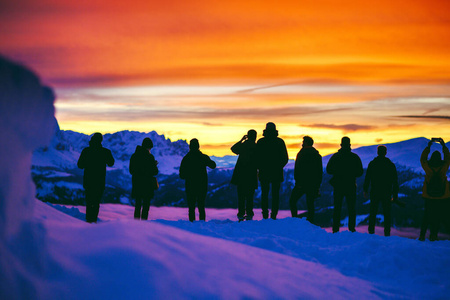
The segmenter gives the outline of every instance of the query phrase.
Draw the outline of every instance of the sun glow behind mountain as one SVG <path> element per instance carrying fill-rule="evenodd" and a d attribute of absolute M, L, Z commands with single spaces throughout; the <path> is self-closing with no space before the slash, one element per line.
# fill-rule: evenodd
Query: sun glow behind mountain
<path fill-rule="evenodd" d="M 67 1 L 46 0 L 42 1 L 17 1 L 1 4 L 0 26 L 9 29 L 0 31 L 0 52 L 34 68 L 57 92 L 57 117 L 62 129 L 70 129 L 86 133 L 125 130 L 155 131 L 174 139 L 199 138 L 203 151 L 213 155 L 231 154 L 228 148 L 252 127 L 261 135 L 266 121 L 276 122 L 281 137 L 285 139 L 293 159 L 304 134 L 312 135 L 324 155 L 336 150 L 343 135 L 349 135 L 355 145 L 393 142 L 419 136 L 441 136 L 446 140 L 450 139 L 450 21 L 448 1 L 319 1 L 164 1 Z"/>

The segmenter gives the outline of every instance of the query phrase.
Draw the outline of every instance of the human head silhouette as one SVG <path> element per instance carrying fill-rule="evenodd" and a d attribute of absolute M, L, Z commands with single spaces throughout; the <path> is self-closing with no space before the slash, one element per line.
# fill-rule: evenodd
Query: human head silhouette
<path fill-rule="evenodd" d="M 309 136 L 304 136 L 303 138 L 303 142 L 302 146 L 305 147 L 312 147 L 314 143 L 314 140 Z"/>
<path fill-rule="evenodd" d="M 145 137 L 142 143 L 142 147 L 148 150 L 149 150 L 153 148 L 153 143 L 151 139 L 147 137 L 146 139 Z"/>
<path fill-rule="evenodd" d="M 266 124 L 266 128 L 263 132 L 263 136 L 268 137 L 274 137 L 278 136 L 278 131 L 276 130 L 276 126 L 273 122 L 269 122 Z"/>
<path fill-rule="evenodd" d="M 351 147 L 350 138 L 345 136 L 343 138 L 342 136 L 341 143 L 341 147 L 347 149 L 349 149 Z"/>
<path fill-rule="evenodd" d="M 255 130 L 251 129 L 252 130 L 249 130 L 247 134 L 248 138 L 248 140 L 252 141 L 256 141 L 257 136 L 257 132 Z"/>
<path fill-rule="evenodd" d="M 103 138 L 102 134 L 98 132 L 96 133 L 94 133 L 90 140 L 90 145 L 101 145 Z"/>
<path fill-rule="evenodd" d="M 198 139 L 194 138 L 195 139 L 191 139 L 190 142 L 189 147 L 191 151 L 194 151 L 199 150 L 200 147 Z"/>
<path fill-rule="evenodd" d="M 378 156 L 385 157 L 387 153 L 387 147 L 383 145 L 379 145 L 377 148 L 377 152 Z"/>
<path fill-rule="evenodd" d="M 432 167 L 438 167 L 442 165 L 443 163 L 441 156 L 441 153 L 438 151 L 434 151 L 431 156 L 429 161 L 428 162 L 429 166 Z"/>

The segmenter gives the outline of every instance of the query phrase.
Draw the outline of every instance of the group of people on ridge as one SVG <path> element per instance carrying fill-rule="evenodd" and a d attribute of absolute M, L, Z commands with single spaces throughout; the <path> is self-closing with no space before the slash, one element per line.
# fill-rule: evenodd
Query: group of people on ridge
<path fill-rule="evenodd" d="M 268 122 L 262 136 L 257 142 L 257 132 L 252 129 L 231 147 L 231 151 L 239 156 L 230 182 L 237 186 L 238 202 L 238 211 L 237 216 L 240 221 L 253 219 L 253 199 L 259 180 L 261 187 L 261 205 L 263 219 L 269 219 L 269 194 L 271 190 L 272 202 L 270 218 L 276 220 L 279 208 L 279 196 L 281 184 L 284 180 L 283 169 L 288 162 L 288 152 L 284 141 L 278 137 L 278 132 L 274 123 Z M 431 140 L 423 152 L 420 161 L 426 174 L 423 189 L 425 204 L 424 216 L 419 239 L 424 241 L 427 230 L 430 226 L 430 240 L 436 240 L 443 201 L 450 198 L 449 184 L 446 175 L 450 165 L 450 153 L 443 140 L 440 138 Z M 334 189 L 333 233 L 338 232 L 341 224 L 341 208 L 345 197 L 348 210 L 348 229 L 354 233 L 356 224 L 356 179 L 364 174 L 363 166 L 360 157 L 352 151 L 349 137 L 342 137 L 341 148 L 330 158 L 325 171 L 332 176 L 330 183 Z M 369 233 L 374 234 L 377 213 L 381 202 L 384 216 L 384 234 L 389 237 L 391 226 L 391 209 L 392 203 L 402 204 L 398 200 L 398 184 L 397 171 L 393 162 L 386 157 L 387 148 L 381 144 L 377 149 L 377 157 L 369 163 L 363 185 L 364 197 L 370 198 Z M 307 220 L 314 224 L 315 199 L 319 197 L 323 174 L 322 157 L 314 147 L 314 140 L 308 136 L 304 136 L 302 146 L 296 157 L 294 173 L 295 185 L 292 190 L 289 202 L 292 217 L 298 217 L 297 202 L 302 196 L 306 195 L 307 213 Z M 114 166 L 114 160 L 110 150 L 102 147 L 102 134 L 94 133 L 88 147 L 82 150 L 77 166 L 85 171 L 83 184 L 86 194 L 86 220 L 91 223 L 97 221 L 100 201 L 105 187 L 106 166 Z M 198 139 L 192 139 L 189 144 L 189 151 L 182 159 L 179 171 L 180 178 L 185 180 L 186 199 L 188 204 L 190 221 L 195 221 L 195 207 L 198 206 L 199 220 L 206 220 L 205 205 L 208 184 L 207 167 L 214 169 L 217 165 L 208 155 L 201 153 Z M 152 139 L 144 138 L 142 145 L 138 145 L 130 160 L 129 170 L 132 176 L 132 197 L 135 201 L 134 218 L 147 220 L 151 200 L 157 187 L 158 163 L 150 152 L 153 147 Z M 435 151 L 428 160 L 431 144 L 438 141 L 442 146 L 444 155 L 443 160 L 439 151 Z"/>

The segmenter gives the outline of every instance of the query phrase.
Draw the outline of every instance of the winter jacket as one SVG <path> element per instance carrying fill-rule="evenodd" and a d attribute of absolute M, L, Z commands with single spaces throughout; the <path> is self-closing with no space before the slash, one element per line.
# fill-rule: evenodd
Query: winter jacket
<path fill-rule="evenodd" d="M 333 187 L 344 188 L 354 188 L 356 185 L 356 178 L 363 175 L 363 168 L 362 163 L 358 155 L 352 152 L 350 148 L 342 148 L 331 157 L 327 165 L 326 170 L 328 174 L 333 175 L 332 180 L 331 178 L 330 183 Z"/>
<path fill-rule="evenodd" d="M 421 155 L 420 161 L 423 168 L 425 172 L 425 178 L 423 188 L 422 197 L 429 199 L 446 199 L 450 198 L 449 182 L 448 182 L 446 174 L 449 168 L 450 164 L 450 155 L 448 147 L 443 147 L 443 151 L 444 157 L 443 164 L 439 167 L 430 167 L 427 159 L 430 152 L 430 147 L 426 147 Z M 438 172 L 443 181 L 445 181 L 445 185 L 446 185 L 444 194 L 440 197 L 433 197 L 428 194 L 427 189 L 432 176 L 434 172 Z"/>
<path fill-rule="evenodd" d="M 366 174 L 363 189 L 366 194 L 369 190 L 370 186 L 370 192 L 371 198 L 376 197 L 390 198 L 393 197 L 394 199 L 398 198 L 398 188 L 399 190 L 398 182 L 397 171 L 395 166 L 393 162 L 388 158 L 382 156 L 378 156 L 369 163 Z"/>
<path fill-rule="evenodd" d="M 80 155 L 77 165 L 80 169 L 84 169 L 83 185 L 85 189 L 93 189 L 102 190 L 105 188 L 106 166 L 112 167 L 115 162 L 110 150 L 105 148 L 101 144 L 97 144 L 90 142 L 90 146 L 83 149 Z"/>
<path fill-rule="evenodd" d="M 298 152 L 295 163 L 294 176 L 296 186 L 304 187 L 308 189 L 314 190 L 318 190 L 321 184 L 323 172 L 322 157 L 317 150 L 313 147 L 304 147 Z"/>
<path fill-rule="evenodd" d="M 285 143 L 282 139 L 275 136 L 266 136 L 258 140 L 256 149 L 257 159 L 257 167 L 259 171 L 259 179 L 262 183 L 263 181 L 274 182 L 280 182 L 284 181 L 283 167 L 287 164 L 288 160 L 288 154 L 287 149 Z"/>
<path fill-rule="evenodd" d="M 209 156 L 204 154 L 198 150 L 191 151 L 190 150 L 182 160 L 179 171 L 180 178 L 185 180 L 186 190 L 190 190 L 203 191 L 207 189 L 208 180 L 206 166 L 212 169 L 216 168 L 216 163 L 211 160 Z"/>
<path fill-rule="evenodd" d="M 241 185 L 249 187 L 256 189 L 258 186 L 257 177 L 256 156 L 256 143 L 251 141 L 246 140 L 246 141 L 237 143 L 231 147 L 232 152 L 239 155 L 237 162 L 232 175 L 231 183 L 237 185 Z"/>
<path fill-rule="evenodd" d="M 158 174 L 158 170 L 156 161 L 153 155 L 146 149 L 138 144 L 134 153 L 130 159 L 129 170 L 132 175 L 132 198 L 140 198 L 153 197 L 154 191 L 156 188 L 156 180 L 155 176 Z"/>

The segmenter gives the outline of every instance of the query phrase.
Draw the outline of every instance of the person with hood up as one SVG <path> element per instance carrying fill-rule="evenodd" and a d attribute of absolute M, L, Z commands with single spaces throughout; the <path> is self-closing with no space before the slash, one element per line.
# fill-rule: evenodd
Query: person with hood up
<path fill-rule="evenodd" d="M 350 138 L 344 136 L 341 140 L 341 147 L 337 153 L 333 154 L 328 163 L 326 169 L 328 174 L 333 175 L 333 176 L 329 183 L 335 188 L 333 193 L 334 199 L 333 226 L 333 233 L 339 232 L 341 212 L 344 196 L 346 199 L 349 219 L 348 226 L 349 231 L 355 232 L 356 220 L 356 178 L 362 176 L 364 171 L 361 160 L 357 154 L 351 152 Z"/>
<path fill-rule="evenodd" d="M 83 186 L 85 188 L 86 204 L 86 221 L 90 223 L 97 222 L 99 212 L 100 202 L 105 188 L 106 166 L 112 167 L 115 162 L 110 150 L 102 147 L 102 143 L 103 137 L 101 133 L 94 133 L 89 142 L 89 146 L 83 149 L 80 155 L 77 165 L 80 169 L 84 169 Z"/>
<path fill-rule="evenodd" d="M 157 162 L 154 157 L 150 152 L 153 147 L 153 141 L 149 138 L 144 138 L 141 146 L 138 145 L 134 153 L 130 159 L 129 170 L 132 175 L 132 198 L 135 199 L 135 205 L 134 218 L 138 220 L 147 220 L 149 212 L 150 204 L 151 199 L 154 197 L 154 190 L 157 189 L 157 180 L 154 176 L 158 174 Z"/>
<path fill-rule="evenodd" d="M 238 212 L 237 216 L 239 221 L 248 220 L 252 220 L 254 215 L 253 208 L 253 201 L 255 190 L 258 186 L 256 159 L 255 155 L 256 153 L 256 144 L 257 132 L 254 130 L 249 130 L 247 134 L 242 137 L 242 139 L 231 147 L 232 152 L 239 155 L 232 177 L 231 183 L 237 185 L 238 199 Z"/>
<path fill-rule="evenodd" d="M 323 172 L 322 157 L 317 150 L 313 147 L 314 141 L 310 136 L 303 137 L 302 149 L 298 152 L 295 163 L 294 175 L 295 185 L 292 191 L 291 196 L 289 201 L 292 217 L 298 217 L 297 202 L 305 193 L 306 195 L 307 211 L 307 220 L 314 224 L 314 215 L 315 211 L 314 202 L 319 194 L 320 184 L 321 186 Z"/>
<path fill-rule="evenodd" d="M 263 138 L 258 140 L 256 149 L 257 159 L 257 167 L 259 171 L 259 178 L 261 185 L 261 200 L 262 214 L 264 219 L 268 219 L 268 203 L 270 186 L 272 186 L 272 203 L 271 218 L 275 220 L 277 216 L 279 208 L 279 195 L 281 183 L 284 179 L 283 168 L 288 162 L 288 152 L 284 141 L 278 137 L 278 132 L 274 123 L 270 122 L 266 124 L 266 128 L 263 132 Z"/>
<path fill-rule="evenodd" d="M 183 158 L 180 166 L 179 173 L 180 178 L 185 180 L 185 186 L 186 194 L 189 210 L 189 219 L 192 223 L 195 219 L 195 207 L 197 202 L 199 214 L 199 219 L 204 221 L 206 216 L 205 209 L 205 204 L 207 193 L 208 180 L 206 166 L 212 169 L 216 168 L 216 163 L 210 159 L 208 155 L 202 153 L 199 148 L 200 148 L 199 141 L 196 139 L 191 139 L 189 146 L 189 151 Z"/>
<path fill-rule="evenodd" d="M 450 164 L 450 155 L 449 150 L 446 146 L 442 138 L 433 138 L 422 152 L 420 160 L 422 167 L 425 172 L 425 180 L 424 180 L 422 196 L 425 202 L 424 215 L 420 233 L 419 240 L 424 241 L 428 225 L 430 225 L 430 241 L 436 241 L 439 227 L 440 215 L 444 214 L 444 203 L 450 201 L 450 196 L 449 183 L 447 179 L 447 174 Z M 439 151 L 434 151 L 428 161 L 428 156 L 431 150 L 431 146 L 433 142 L 437 142 L 441 144 L 444 157 L 443 161 Z"/>
<path fill-rule="evenodd" d="M 368 230 L 369 234 L 374 234 L 375 230 L 376 217 L 380 201 L 382 205 L 384 217 L 384 236 L 390 236 L 391 224 L 391 211 L 392 203 L 397 201 L 399 189 L 397 171 L 395 165 L 390 159 L 386 157 L 387 149 L 384 145 L 377 146 L 377 152 L 378 156 L 369 163 L 366 174 L 363 188 L 364 192 L 364 197 L 367 198 L 370 189 L 370 209 Z"/>

